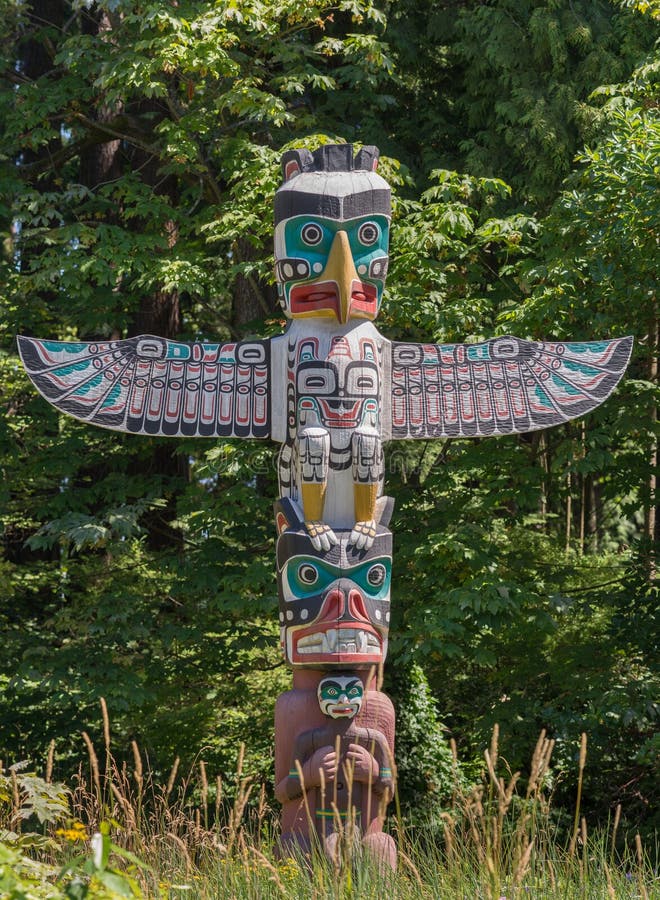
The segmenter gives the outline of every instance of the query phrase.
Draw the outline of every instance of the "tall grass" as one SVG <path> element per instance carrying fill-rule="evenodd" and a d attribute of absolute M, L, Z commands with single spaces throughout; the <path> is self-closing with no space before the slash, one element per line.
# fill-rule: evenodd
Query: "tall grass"
<path fill-rule="evenodd" d="M 80 768 L 69 791 L 69 804 L 51 817 L 45 842 L 24 842 L 23 851 L 44 866 L 44 881 L 56 881 L 58 868 L 69 862 L 69 871 L 56 882 L 67 897 L 72 878 L 87 888 L 87 896 L 137 896 L 183 898 L 282 898 L 320 900 L 327 898 L 456 898 L 494 900 L 517 898 L 643 898 L 660 897 L 660 889 L 638 834 L 633 843 L 616 847 L 620 808 L 608 832 L 590 833 L 580 810 L 587 743 L 582 735 L 574 826 L 568 841 L 561 838 L 553 821 L 549 787 L 553 741 L 542 732 L 534 749 L 525 786 L 519 772 L 510 772 L 500 756 L 498 728 L 484 754 L 483 778 L 465 790 L 457 778 L 449 805 L 436 811 L 442 827 L 429 832 L 422 826 L 410 827 L 398 813 L 388 823 L 400 849 L 397 872 L 384 871 L 347 839 L 336 861 L 329 861 L 320 853 L 277 860 L 272 852 L 277 839 L 277 814 L 266 801 L 266 789 L 243 775 L 244 747 L 239 754 L 233 798 L 225 797 L 222 778 L 210 779 L 202 758 L 183 776 L 177 758 L 167 779 L 157 780 L 134 741 L 130 760 L 119 763 L 112 753 L 110 721 L 104 702 L 102 706 L 104 744 L 100 757 L 88 735 L 83 733 L 89 764 Z M 31 809 L 26 799 L 35 784 L 24 782 L 16 769 L 4 774 L 10 789 L 4 806 L 0 779 L 0 840 L 5 829 L 5 846 L 17 845 L 18 829 Z M 52 784 L 54 746 L 50 746 L 42 793 L 63 797 L 63 788 Z M 98 860 L 92 863 L 102 834 L 106 835 L 108 876 L 103 880 Z M 3 864 L 0 856 L 0 896 L 23 896 L 2 891 Z"/>

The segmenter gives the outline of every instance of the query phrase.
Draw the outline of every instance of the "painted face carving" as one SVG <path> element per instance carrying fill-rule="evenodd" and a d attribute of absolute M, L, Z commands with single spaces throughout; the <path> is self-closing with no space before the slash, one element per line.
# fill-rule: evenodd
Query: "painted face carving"
<path fill-rule="evenodd" d="M 348 221 L 338 221 L 318 216 L 297 216 L 280 224 L 276 233 L 276 276 L 280 286 L 282 304 L 291 318 L 332 316 L 342 323 L 353 318 L 375 319 L 381 302 L 388 263 L 389 221 L 385 215 L 370 214 Z"/>
<path fill-rule="evenodd" d="M 313 154 L 302 149 L 285 152 L 282 160 L 284 181 L 275 196 L 275 269 L 280 300 L 286 315 L 292 318 L 331 317 L 343 324 L 354 318 L 375 319 L 381 302 L 388 262 L 389 225 L 391 214 L 390 188 L 386 181 L 375 172 L 379 153 L 375 147 L 363 147 L 354 157 L 352 145 L 329 145 L 318 148 Z"/>
<path fill-rule="evenodd" d="M 326 359 L 318 359 L 315 354 L 316 343 L 313 339 L 300 343 L 295 382 L 298 428 L 307 425 L 321 424 L 330 431 L 332 445 L 335 450 L 348 448 L 354 430 L 360 426 L 378 427 L 380 388 L 379 366 L 376 362 L 376 348 L 373 342 L 366 340 L 360 341 L 359 358 L 353 358 L 349 344 L 344 338 L 338 337 L 333 340 L 332 348 Z"/>
<path fill-rule="evenodd" d="M 350 532 L 336 530 L 339 543 L 328 551 L 316 551 L 306 531 L 282 529 L 277 545 L 281 635 L 283 651 L 288 662 L 295 667 L 332 668 L 349 666 L 353 669 L 375 667 L 385 660 L 389 627 L 392 537 L 388 530 L 380 526 L 371 549 L 357 550 L 350 542 Z"/>
<path fill-rule="evenodd" d="M 320 708 L 322 713 L 333 718 L 354 718 L 361 708 L 364 694 L 364 686 L 362 681 L 354 675 L 342 675 L 339 674 L 324 678 L 319 682 L 317 693 Z"/>

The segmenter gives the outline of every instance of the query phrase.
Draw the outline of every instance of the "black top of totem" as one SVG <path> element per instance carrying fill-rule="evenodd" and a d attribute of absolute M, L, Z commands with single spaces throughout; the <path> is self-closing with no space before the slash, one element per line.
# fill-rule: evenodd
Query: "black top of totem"
<path fill-rule="evenodd" d="M 378 148 L 374 146 L 364 146 L 355 154 L 353 144 L 322 145 L 313 152 L 300 148 L 286 151 L 281 159 L 283 183 L 275 195 L 275 224 L 297 215 L 316 215 L 342 221 L 376 213 L 391 217 L 390 189 L 386 181 L 376 173 L 379 156 Z"/>
<path fill-rule="evenodd" d="M 374 146 L 364 146 L 355 155 L 353 144 L 338 144 L 334 145 L 323 145 L 312 152 L 302 148 L 286 151 L 281 158 L 283 181 L 286 182 L 295 174 L 303 172 L 342 172 L 363 171 L 372 172 L 376 170 L 379 157 L 379 149 Z"/>

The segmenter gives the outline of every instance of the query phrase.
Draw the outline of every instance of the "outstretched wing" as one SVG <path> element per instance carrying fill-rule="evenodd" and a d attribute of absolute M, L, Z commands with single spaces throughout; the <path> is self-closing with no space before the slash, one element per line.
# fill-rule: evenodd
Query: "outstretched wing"
<path fill-rule="evenodd" d="M 433 345 L 392 342 L 391 435 L 393 439 L 476 436 L 528 432 L 556 425 L 585 414 L 603 402 L 616 387 L 629 361 L 633 337 L 585 343 L 551 343 L 527 341 L 508 336 L 474 344 Z"/>
<path fill-rule="evenodd" d="M 221 344 L 172 342 L 159 337 L 146 335 L 125 340 L 88 343 L 57 342 L 18 337 L 19 350 L 25 369 L 37 389 L 50 403 L 63 412 L 98 426 L 121 431 L 151 435 L 180 436 L 269 438 L 271 429 L 269 396 L 270 342 L 265 340 Z"/>

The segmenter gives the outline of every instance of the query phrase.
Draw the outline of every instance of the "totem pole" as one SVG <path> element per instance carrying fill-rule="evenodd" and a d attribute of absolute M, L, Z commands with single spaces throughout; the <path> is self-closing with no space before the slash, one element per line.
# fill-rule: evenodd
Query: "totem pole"
<path fill-rule="evenodd" d="M 376 173 L 378 149 L 345 144 L 285 152 L 282 159 L 283 183 L 275 197 L 275 256 L 279 298 L 290 324 L 282 335 L 271 339 L 224 343 L 179 343 L 152 336 L 93 343 L 67 343 L 19 337 L 19 350 L 30 379 L 48 401 L 63 412 L 102 427 L 146 435 L 269 438 L 280 443 L 279 472 L 280 497 L 275 506 L 281 648 L 293 672 L 293 687 L 277 700 L 275 728 L 275 794 L 282 804 L 281 852 L 315 845 L 334 858 L 342 839 L 360 844 L 379 861 L 395 867 L 397 850 L 391 837 L 383 832 L 385 809 L 394 792 L 394 712 L 390 700 L 378 688 L 377 674 L 385 661 L 389 626 L 392 536 L 388 528 L 393 502 L 383 495 L 383 443 L 388 440 L 486 436 L 526 432 L 556 425 L 587 413 L 610 396 L 626 368 L 632 345 L 631 337 L 587 343 L 530 342 L 507 336 L 472 345 L 390 342 L 374 327 L 386 280 L 391 209 L 389 185 Z"/>

